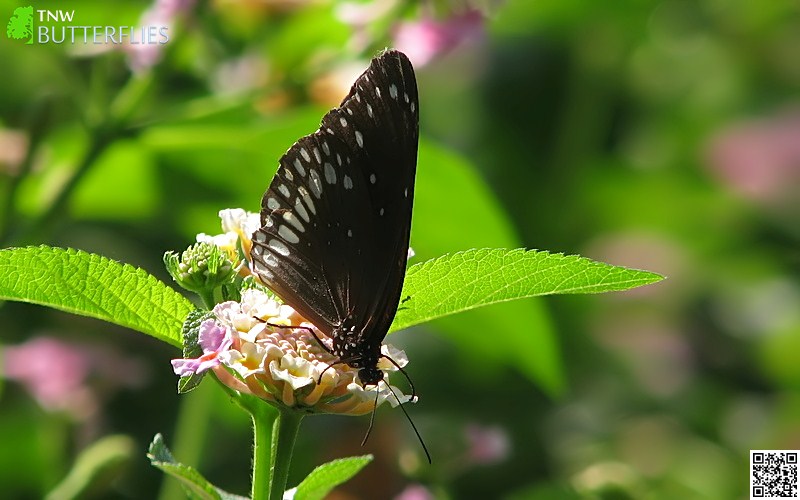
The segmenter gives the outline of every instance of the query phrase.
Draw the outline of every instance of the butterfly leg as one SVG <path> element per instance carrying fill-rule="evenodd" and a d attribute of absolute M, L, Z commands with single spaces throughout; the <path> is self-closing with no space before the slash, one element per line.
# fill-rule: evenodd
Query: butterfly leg
<path fill-rule="evenodd" d="M 285 325 L 270 323 L 263 320 L 257 317 L 253 316 L 253 318 L 265 324 L 270 327 L 274 328 L 293 329 L 298 329 L 305 330 L 311 334 L 315 339 L 322 349 L 330 354 L 334 354 L 333 353 L 318 336 L 313 328 L 308 327 L 299 325 Z"/>
<path fill-rule="evenodd" d="M 390 356 L 383 355 L 382 357 L 386 359 L 392 363 L 405 377 L 409 383 L 412 393 L 412 399 L 416 399 L 416 391 L 413 382 L 410 377 L 404 369 L 394 360 Z"/>

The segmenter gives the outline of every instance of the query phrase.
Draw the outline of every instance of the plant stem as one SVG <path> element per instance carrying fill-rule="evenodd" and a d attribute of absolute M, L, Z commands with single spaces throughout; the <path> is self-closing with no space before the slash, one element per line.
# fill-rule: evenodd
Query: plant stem
<path fill-rule="evenodd" d="M 251 493 L 251 500 L 263 500 L 268 498 L 266 486 L 269 482 L 270 464 L 271 457 L 270 453 L 272 437 L 272 430 L 277 419 L 277 412 L 263 402 L 249 396 L 242 396 L 237 398 L 240 405 L 250 413 L 253 421 L 254 433 L 253 466 Z"/>
<path fill-rule="evenodd" d="M 286 488 L 293 449 L 303 414 L 289 409 L 281 409 L 272 426 L 270 441 L 269 429 L 259 425 L 256 414 L 254 413 L 255 438 L 252 495 L 252 500 L 282 500 Z M 267 474 L 269 478 L 269 485 L 267 489 Z M 271 452 L 269 456 L 267 455 L 269 447 Z M 271 440 L 271 446 L 267 445 Z"/>
<path fill-rule="evenodd" d="M 206 308 L 210 310 L 213 309 L 216 303 L 214 296 L 214 292 L 202 291 L 197 292 Z"/>

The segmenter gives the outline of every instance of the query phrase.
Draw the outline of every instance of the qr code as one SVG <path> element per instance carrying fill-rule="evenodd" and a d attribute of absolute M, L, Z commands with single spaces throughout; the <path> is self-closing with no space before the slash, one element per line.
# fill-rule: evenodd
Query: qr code
<path fill-rule="evenodd" d="M 798 493 L 798 456 L 800 450 L 750 450 L 750 489 L 751 499 L 774 499 L 799 498 Z"/>

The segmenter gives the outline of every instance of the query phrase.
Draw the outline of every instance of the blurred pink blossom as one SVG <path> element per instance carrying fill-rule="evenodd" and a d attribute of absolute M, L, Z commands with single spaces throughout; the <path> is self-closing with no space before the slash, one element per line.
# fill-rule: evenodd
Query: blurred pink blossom
<path fill-rule="evenodd" d="M 483 40 L 485 36 L 483 15 L 478 10 L 470 10 L 443 20 L 426 19 L 401 23 L 396 29 L 394 38 L 397 49 L 407 54 L 416 66 L 423 66 L 440 54 L 448 52 L 465 43 Z"/>
<path fill-rule="evenodd" d="M 430 490 L 419 484 L 410 484 L 400 493 L 393 500 L 434 500 L 435 497 Z"/>
<path fill-rule="evenodd" d="M 139 26 L 166 26 L 171 40 L 174 35 L 171 29 L 177 17 L 194 7 L 195 0 L 156 0 L 142 15 L 139 22 Z M 133 44 L 129 43 L 123 46 L 129 57 L 129 65 L 134 72 L 139 72 L 147 70 L 159 62 L 164 48 L 162 44 L 149 44 L 145 43 Z"/>
<path fill-rule="evenodd" d="M 108 348 L 100 347 L 75 345 L 50 337 L 39 337 L 15 346 L 8 346 L 3 349 L 1 366 L 5 377 L 18 382 L 25 387 L 43 408 L 49 411 L 65 411 L 77 418 L 84 418 L 94 413 L 98 406 L 97 397 L 87 383 L 90 375 L 96 374 L 112 386 L 136 387 L 144 382 L 144 369 L 138 361 L 124 358 Z"/>
<path fill-rule="evenodd" d="M 596 321 L 592 328 L 592 334 L 608 349 L 625 362 L 638 384 L 649 393 L 657 397 L 664 398 L 672 397 L 688 386 L 695 379 L 695 353 L 686 338 L 686 334 L 657 318 L 649 319 L 625 320 L 618 317 L 609 317 L 604 320 Z"/>
<path fill-rule="evenodd" d="M 465 432 L 465 436 L 468 444 L 467 457 L 468 461 L 477 465 L 488 465 L 500 462 L 504 460 L 509 456 L 510 450 L 510 442 L 507 433 L 501 428 L 497 426 L 482 426 L 474 424 L 466 425 Z"/>
<path fill-rule="evenodd" d="M 390 14 L 397 4 L 398 0 L 374 0 L 368 3 L 358 2 L 343 2 L 337 5 L 335 9 L 336 15 L 341 21 L 354 27 L 365 27 L 374 22 Z"/>
<path fill-rule="evenodd" d="M 7 174 L 16 175 L 19 168 L 23 162 L 28 148 L 29 140 L 28 136 L 24 132 L 10 129 L 0 128 L 0 173 Z"/>
<path fill-rule="evenodd" d="M 369 2 L 352 1 L 340 2 L 335 8 L 335 15 L 342 22 L 350 26 L 351 34 L 348 44 L 350 49 L 355 52 L 365 51 L 374 42 L 374 34 L 371 26 L 383 23 L 384 18 L 391 15 L 401 0 L 373 0 Z"/>
<path fill-rule="evenodd" d="M 19 345 L 5 348 L 3 366 L 6 377 L 19 382 L 26 387 L 43 408 L 50 410 L 55 410 L 67 407 L 70 399 L 83 390 L 83 384 L 89 373 L 90 361 L 88 354 L 80 349 L 55 339 L 46 337 L 38 337 Z"/>
<path fill-rule="evenodd" d="M 707 151 L 709 167 L 727 184 L 734 190 L 752 199 L 765 201 L 775 197 L 788 195 L 800 186 L 800 108 L 795 108 L 772 116 L 737 123 L 720 130 L 710 141 Z"/>

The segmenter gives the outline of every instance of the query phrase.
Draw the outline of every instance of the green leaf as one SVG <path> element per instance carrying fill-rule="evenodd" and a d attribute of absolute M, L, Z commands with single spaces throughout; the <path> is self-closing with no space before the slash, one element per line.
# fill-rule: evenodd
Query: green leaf
<path fill-rule="evenodd" d="M 522 245 L 513 225 L 501 202 L 468 159 L 430 141 L 420 140 L 419 163 L 414 199 L 414 220 L 412 228 L 411 242 L 420 262 L 427 259 L 472 248 L 497 247 L 516 248 Z M 482 368 L 496 370 L 505 365 L 514 367 L 549 394 L 555 396 L 561 392 L 565 384 L 558 340 L 549 315 L 541 300 L 534 298 L 499 304 L 489 308 L 478 308 L 461 314 L 442 317 L 430 326 L 449 338 L 466 358 L 480 359 Z M 487 328 L 506 332 L 508 341 L 519 348 L 511 351 L 484 334 Z M 526 330 L 514 328 L 521 323 L 527 325 Z"/>
<path fill-rule="evenodd" d="M 293 498 L 295 500 L 321 500 L 335 487 L 347 481 L 373 460 L 373 455 L 364 455 L 364 456 L 344 458 L 331 461 L 316 468 L 299 484 Z"/>
<path fill-rule="evenodd" d="M 180 463 L 175 460 L 170 451 L 166 446 L 161 435 L 157 434 L 154 438 L 148 450 L 148 456 L 153 466 L 174 477 L 180 481 L 188 497 L 193 500 L 247 500 L 245 497 L 228 493 L 216 487 L 203 477 L 196 469 Z"/>
<path fill-rule="evenodd" d="M 102 438 L 89 446 L 80 453 L 66 477 L 47 495 L 46 500 L 96 497 L 103 493 L 107 493 L 111 485 L 118 480 L 134 457 L 134 442 L 130 437 L 122 435 L 114 435 Z"/>
<path fill-rule="evenodd" d="M 541 251 L 518 249 L 475 249 L 436 258 L 411 267 L 406 276 L 402 297 L 411 297 L 403 302 L 392 326 L 393 331 L 437 318 L 491 304 L 529 297 L 556 294 L 598 293 L 625 290 L 660 281 L 664 278 L 655 273 L 610 265 L 574 255 L 568 256 Z"/>
<path fill-rule="evenodd" d="M 200 357 L 203 353 L 202 347 L 199 344 L 199 329 L 202 322 L 206 320 L 214 317 L 212 312 L 197 309 L 189 313 L 184 322 L 182 327 L 183 349 L 183 357 L 187 359 L 192 359 Z M 184 394 L 190 392 L 198 386 L 207 372 L 197 373 L 181 377 L 178 383 L 178 394 Z"/>
<path fill-rule="evenodd" d="M 186 298 L 144 270 L 97 255 L 78 250 L 41 246 L 37 247 L 13 248 L 0 250 L 0 299 L 20 301 L 44 305 L 68 312 L 100 319 L 145 333 L 176 346 L 181 347 L 181 326 L 187 315 L 194 307 Z"/>

